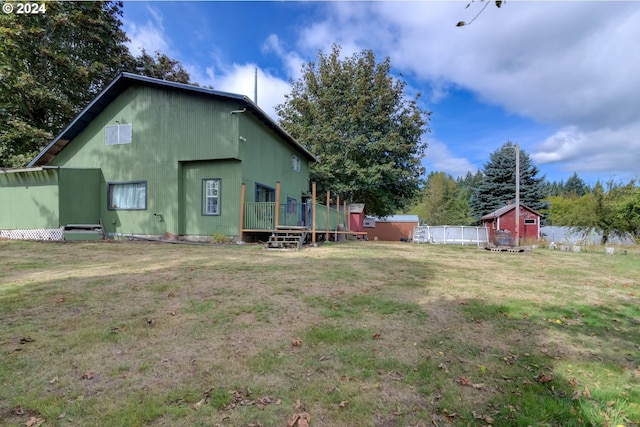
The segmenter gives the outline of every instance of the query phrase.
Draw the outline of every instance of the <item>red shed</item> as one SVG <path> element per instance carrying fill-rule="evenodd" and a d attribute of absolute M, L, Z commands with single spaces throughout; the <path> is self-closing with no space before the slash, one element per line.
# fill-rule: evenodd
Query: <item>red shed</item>
<path fill-rule="evenodd" d="M 493 243 L 496 230 L 506 230 L 510 231 L 513 237 L 516 238 L 515 219 L 516 221 L 515 210 L 515 204 L 509 204 L 497 210 L 481 217 L 482 225 L 489 230 L 489 241 Z M 540 222 L 541 214 L 520 203 L 519 233 L 518 234 L 520 239 L 538 240 L 540 235 Z"/>
<path fill-rule="evenodd" d="M 349 230 L 356 232 L 364 232 L 365 204 L 361 203 L 355 203 L 350 205 L 349 210 L 350 219 Z"/>

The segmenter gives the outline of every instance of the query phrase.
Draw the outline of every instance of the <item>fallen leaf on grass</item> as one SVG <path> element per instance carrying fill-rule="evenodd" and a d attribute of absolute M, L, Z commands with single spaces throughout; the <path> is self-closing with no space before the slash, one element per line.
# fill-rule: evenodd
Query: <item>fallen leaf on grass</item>
<path fill-rule="evenodd" d="M 28 343 L 34 342 L 35 340 L 30 337 L 24 337 L 20 339 L 19 342 L 22 345 Z"/>
<path fill-rule="evenodd" d="M 171 316 L 175 316 L 177 315 L 177 311 L 178 310 L 175 309 L 171 310 L 168 314 Z"/>
<path fill-rule="evenodd" d="M 302 342 L 300 338 L 294 338 L 291 340 L 291 344 L 295 347 L 297 347 L 301 346 Z"/>
<path fill-rule="evenodd" d="M 42 418 L 32 417 L 26 422 L 26 426 L 29 427 L 38 427 L 45 423 L 45 419 Z"/>
<path fill-rule="evenodd" d="M 376 333 L 372 335 L 372 338 L 374 339 L 378 339 L 382 336 L 381 335 L 380 333 Z"/>
<path fill-rule="evenodd" d="M 472 380 L 469 377 L 463 376 L 456 378 L 456 382 L 457 382 L 462 385 L 467 386 L 472 386 L 473 384 Z"/>
<path fill-rule="evenodd" d="M 553 381 L 553 376 L 549 375 L 547 375 L 543 372 L 540 373 L 540 374 L 534 377 L 534 378 L 537 382 L 544 383 L 550 382 Z"/>
<path fill-rule="evenodd" d="M 338 406 L 341 408 L 343 408 L 348 407 L 348 406 L 350 402 L 348 401 L 343 400 L 343 402 L 342 400 Z"/>
<path fill-rule="evenodd" d="M 213 391 L 213 387 L 208 388 L 203 394 L 203 398 L 199 401 L 196 403 L 192 405 L 192 409 L 197 410 L 199 410 L 203 405 L 207 403 L 211 392 Z"/>
<path fill-rule="evenodd" d="M 288 421 L 287 427 L 309 427 L 309 423 L 311 418 L 309 414 L 305 412 L 302 413 L 294 414 L 292 418 Z"/>
<path fill-rule="evenodd" d="M 81 379 L 88 380 L 90 380 L 94 378 L 95 373 L 92 371 L 87 371 L 82 375 Z"/>

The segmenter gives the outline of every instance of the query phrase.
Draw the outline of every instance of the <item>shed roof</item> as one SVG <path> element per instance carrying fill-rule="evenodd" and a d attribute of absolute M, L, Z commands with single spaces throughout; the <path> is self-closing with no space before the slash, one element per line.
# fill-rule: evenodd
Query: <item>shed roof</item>
<path fill-rule="evenodd" d="M 249 98 L 242 95 L 208 89 L 188 84 L 179 83 L 123 72 L 110 83 L 74 118 L 70 124 L 47 145 L 28 165 L 29 167 L 46 165 L 71 141 L 120 94 L 133 85 L 143 85 L 162 88 L 170 88 L 194 94 L 198 94 L 216 99 L 223 99 L 236 101 L 244 108 L 251 112 L 261 121 L 289 144 L 303 153 L 309 161 L 317 161 L 316 157 L 284 130 Z"/>
<path fill-rule="evenodd" d="M 350 213 L 357 213 L 359 214 L 364 212 L 365 204 L 363 203 L 352 203 L 350 206 Z"/>
<path fill-rule="evenodd" d="M 516 204 L 507 204 L 507 205 L 481 217 L 481 220 L 498 218 L 502 216 L 513 209 L 515 209 Z M 537 215 L 542 216 L 540 213 L 530 208 L 523 204 L 520 204 L 520 207 L 524 208 Z"/>

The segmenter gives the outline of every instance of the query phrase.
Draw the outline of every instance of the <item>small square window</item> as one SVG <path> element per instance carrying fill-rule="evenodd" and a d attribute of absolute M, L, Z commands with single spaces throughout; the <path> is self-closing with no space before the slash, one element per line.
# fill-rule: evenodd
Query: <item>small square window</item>
<path fill-rule="evenodd" d="M 116 125 L 110 125 L 106 126 L 105 131 L 105 141 L 106 145 L 111 145 L 128 144 L 132 142 L 132 124 L 118 124 Z"/>

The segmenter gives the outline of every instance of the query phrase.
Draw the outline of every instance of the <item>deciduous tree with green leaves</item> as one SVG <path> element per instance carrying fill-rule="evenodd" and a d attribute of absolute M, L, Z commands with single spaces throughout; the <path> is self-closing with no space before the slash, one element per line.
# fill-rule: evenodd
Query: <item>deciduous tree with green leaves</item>
<path fill-rule="evenodd" d="M 494 211 L 515 200 L 516 194 L 516 146 L 511 142 L 506 142 L 502 147 L 491 154 L 490 161 L 484 165 L 482 182 L 475 188 L 471 200 L 471 206 L 474 216 L 477 218 Z M 539 170 L 525 151 L 520 148 L 519 152 L 520 168 L 520 202 L 535 210 L 541 210 L 546 207 L 544 177 L 537 177 Z"/>
<path fill-rule="evenodd" d="M 592 191 L 578 197 L 573 191 L 561 196 L 552 196 L 548 198 L 549 206 L 549 219 L 553 225 L 568 226 L 585 233 L 596 231 L 602 236 L 601 243 L 606 244 L 613 237 L 624 237 L 631 236 L 637 239 L 640 238 L 640 189 L 633 180 L 627 184 L 617 184 L 611 181 L 606 184 L 606 188 L 602 183 L 598 181 Z"/>
<path fill-rule="evenodd" d="M 188 75 L 176 62 L 159 53 L 154 57 L 143 52 L 139 57 L 132 57 L 125 43 L 129 40 L 122 28 L 121 20 L 123 3 L 110 1 L 94 2 L 47 1 L 44 5 L 46 13 L 28 15 L 0 14 L 0 167 L 22 167 L 59 132 L 121 71 L 129 71 L 188 83 Z"/>
<path fill-rule="evenodd" d="M 417 106 L 418 95 L 411 99 L 405 92 L 406 82 L 392 76 L 390 58 L 378 63 L 372 50 L 365 50 L 342 59 L 340 46 L 334 45 L 330 54 L 319 53 L 318 61 L 304 64 L 301 79 L 292 83 L 291 93 L 286 95 L 284 103 L 276 107 L 281 126 L 319 158 L 319 162 L 311 165 L 311 179 L 316 181 L 320 191 L 330 191 L 347 201 L 365 203 L 368 214 L 380 216 L 393 214 L 407 206 L 418 191 L 424 171 L 421 161 L 426 145 L 421 136 L 426 132 L 430 114 Z"/>
<path fill-rule="evenodd" d="M 473 221 L 469 205 L 469 193 L 464 185 L 459 185 L 452 176 L 443 172 L 431 172 L 428 176 L 424 186 L 419 196 L 418 203 L 408 212 L 418 215 L 421 221 L 429 225 L 470 225 Z"/>

